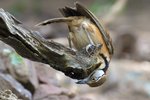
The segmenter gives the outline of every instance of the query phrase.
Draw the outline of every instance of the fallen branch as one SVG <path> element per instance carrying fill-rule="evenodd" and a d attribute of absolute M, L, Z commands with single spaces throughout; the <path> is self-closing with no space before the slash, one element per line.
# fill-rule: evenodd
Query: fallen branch
<path fill-rule="evenodd" d="M 14 48 L 18 54 L 20 54 L 22 57 L 27 58 L 33 61 L 41 62 L 47 64 L 48 64 L 55 69 L 61 71 L 66 75 L 74 79 L 82 79 L 88 76 L 90 74 L 89 73 L 93 72 L 94 68 L 93 66 L 95 65 L 97 61 L 96 57 L 94 57 L 90 58 L 86 55 L 84 47 L 82 51 L 78 51 L 76 52 L 71 49 L 64 46 L 58 43 L 52 42 L 54 41 L 49 41 L 38 35 L 38 32 L 30 30 L 24 27 L 23 24 L 10 14 L 2 9 L 0 9 L 0 40 Z"/>

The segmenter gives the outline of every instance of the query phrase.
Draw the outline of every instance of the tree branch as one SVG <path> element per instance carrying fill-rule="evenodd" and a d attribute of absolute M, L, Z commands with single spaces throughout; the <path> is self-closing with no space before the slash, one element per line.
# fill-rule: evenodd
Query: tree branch
<path fill-rule="evenodd" d="M 96 57 L 88 57 L 86 53 L 85 52 L 85 48 L 82 49 L 84 50 L 78 51 L 76 52 L 58 43 L 52 42 L 54 41 L 49 41 L 38 35 L 38 32 L 30 30 L 24 27 L 22 23 L 19 21 L 13 16 L 7 12 L 6 12 L 2 9 L 0 9 L 0 40 L 14 48 L 18 54 L 20 54 L 22 57 L 27 58 L 33 61 L 41 62 L 47 64 L 48 64 L 55 69 L 61 71 L 66 75 L 74 79 L 82 79 L 88 76 L 90 74 L 89 73 L 93 72 L 94 68 L 94 67 L 91 66 L 95 66 L 97 61 Z"/>

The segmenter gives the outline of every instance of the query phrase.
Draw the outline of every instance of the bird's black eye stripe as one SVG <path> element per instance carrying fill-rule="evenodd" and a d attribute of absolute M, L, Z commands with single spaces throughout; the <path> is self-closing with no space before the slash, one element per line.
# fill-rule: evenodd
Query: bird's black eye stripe
<path fill-rule="evenodd" d="M 100 54 L 100 55 L 104 60 L 105 64 L 105 68 L 101 69 L 105 72 L 106 72 L 109 66 L 109 61 L 108 63 L 106 56 L 105 58 L 104 54 Z"/>

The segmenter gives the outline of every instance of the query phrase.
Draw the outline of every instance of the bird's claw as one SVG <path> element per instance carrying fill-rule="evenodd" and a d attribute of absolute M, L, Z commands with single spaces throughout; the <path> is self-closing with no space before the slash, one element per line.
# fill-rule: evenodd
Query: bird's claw
<path fill-rule="evenodd" d="M 93 55 L 96 51 L 101 49 L 102 45 L 103 44 L 92 45 L 94 44 L 90 44 L 86 46 L 86 52 L 87 52 L 89 56 Z"/>

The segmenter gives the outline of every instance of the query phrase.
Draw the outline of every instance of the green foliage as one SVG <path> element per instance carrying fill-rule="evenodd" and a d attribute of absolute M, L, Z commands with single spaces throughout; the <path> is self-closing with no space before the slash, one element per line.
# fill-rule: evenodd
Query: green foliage
<path fill-rule="evenodd" d="M 11 11 L 12 12 L 18 14 L 19 14 L 25 11 L 27 6 L 26 7 L 27 3 L 26 0 L 17 0 L 16 3 L 15 1 L 13 6 L 12 4 Z"/>
<path fill-rule="evenodd" d="M 111 8 L 115 2 L 117 0 L 95 0 L 93 4 L 92 4 L 90 8 L 92 12 L 96 13 L 101 12 L 103 12 Z"/>
<path fill-rule="evenodd" d="M 39 14 L 40 15 L 42 11 L 42 5 L 41 7 L 42 1 L 43 0 L 33 0 L 32 2 L 33 6 L 32 7 L 33 11 L 35 14 Z"/>

